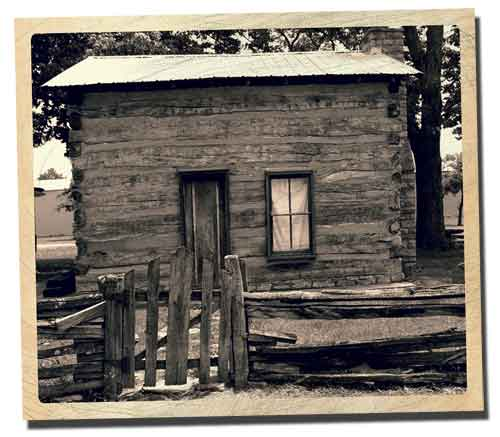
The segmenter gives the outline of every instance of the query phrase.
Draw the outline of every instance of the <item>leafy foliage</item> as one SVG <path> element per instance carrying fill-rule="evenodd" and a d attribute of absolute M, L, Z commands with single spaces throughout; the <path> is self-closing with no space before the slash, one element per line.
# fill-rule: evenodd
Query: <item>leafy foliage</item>
<path fill-rule="evenodd" d="M 38 179 L 41 180 L 48 180 L 63 179 L 64 177 L 63 175 L 59 173 L 53 168 L 49 168 L 47 171 L 39 175 Z"/>
<path fill-rule="evenodd" d="M 450 193 L 454 195 L 460 194 L 460 201 L 458 206 L 457 225 L 460 226 L 463 224 L 463 166 L 462 153 L 457 153 L 455 154 L 447 154 L 443 161 L 443 190 L 444 194 Z"/>
<path fill-rule="evenodd" d="M 442 82 L 442 96 L 443 100 L 442 113 L 442 125 L 446 128 L 453 128 L 453 132 L 458 140 L 462 136 L 461 123 L 461 104 L 460 59 L 460 36 L 458 27 L 453 26 L 445 39 L 445 43 L 443 47 Z"/>
<path fill-rule="evenodd" d="M 447 154 L 443 160 L 443 188 L 444 194 L 457 194 L 462 191 L 463 183 L 463 166 L 462 153 L 458 153 L 454 154 Z"/>

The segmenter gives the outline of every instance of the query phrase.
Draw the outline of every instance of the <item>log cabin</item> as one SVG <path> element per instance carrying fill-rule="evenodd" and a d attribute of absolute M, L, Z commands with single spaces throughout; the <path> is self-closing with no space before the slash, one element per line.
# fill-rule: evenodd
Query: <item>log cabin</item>
<path fill-rule="evenodd" d="M 406 110 L 406 83 L 409 76 L 420 73 L 404 63 L 403 33 L 396 28 L 373 28 L 367 31 L 360 51 L 345 53 L 330 51 L 221 55 L 217 54 L 195 55 L 122 56 L 90 57 L 64 71 L 44 85 L 65 90 L 70 128 L 67 153 L 73 164 L 74 234 L 77 243 L 78 291 L 95 291 L 98 275 L 135 269 L 138 282 L 145 279 L 147 261 L 160 256 L 162 285 L 168 289 L 169 260 L 176 247 L 184 244 L 194 255 L 193 278 L 195 287 L 199 286 L 201 257 L 210 257 L 220 267 L 226 254 L 236 254 L 246 260 L 249 291 L 316 289 L 400 281 L 410 274 L 415 263 L 415 168 L 407 137 Z"/>

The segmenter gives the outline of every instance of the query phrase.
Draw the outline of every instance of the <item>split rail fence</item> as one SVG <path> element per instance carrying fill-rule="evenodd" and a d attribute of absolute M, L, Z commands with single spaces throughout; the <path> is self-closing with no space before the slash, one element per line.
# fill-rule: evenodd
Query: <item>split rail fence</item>
<path fill-rule="evenodd" d="M 297 344 L 295 334 L 249 330 L 252 319 L 369 319 L 387 317 L 465 316 L 465 293 L 463 285 L 456 285 L 417 290 L 409 284 L 392 284 L 364 289 L 292 292 L 247 292 L 246 263 L 236 255 L 226 255 L 220 290 L 214 290 L 214 264 L 205 258 L 202 263 L 201 312 L 191 317 L 192 299 L 197 298 L 201 292 L 192 292 L 192 255 L 181 246 L 171 260 L 170 288 L 168 294 L 160 290 L 160 259 L 149 262 L 146 289 L 140 289 L 134 285 L 134 272 L 102 276 L 98 279 L 99 293 L 57 298 L 43 299 L 38 302 L 38 336 L 52 340 L 52 344 L 39 347 L 38 358 L 42 361 L 54 356 L 73 355 L 74 363 L 39 368 L 39 396 L 44 401 L 74 393 L 101 393 L 104 400 L 118 400 L 124 388 L 135 388 L 135 371 L 144 369 L 144 386 L 154 387 L 159 383 L 157 369 L 164 369 L 164 385 L 186 384 L 189 369 L 198 369 L 199 385 L 207 385 L 217 380 L 238 390 L 245 388 L 250 381 L 310 383 L 350 385 L 355 384 L 443 384 L 466 385 L 466 360 L 465 331 L 452 331 L 360 342 L 314 345 Z M 139 352 L 135 350 L 135 327 L 136 305 L 138 301 L 146 302 L 145 349 Z M 189 330 L 200 324 L 199 358 L 189 358 Z M 213 315 L 219 309 L 218 356 L 210 356 L 210 342 L 214 321 Z M 168 304 L 167 334 L 159 338 L 159 304 Z M 166 347 L 166 359 L 158 359 L 159 347 Z M 211 375 L 211 369 L 216 367 L 218 375 Z"/>

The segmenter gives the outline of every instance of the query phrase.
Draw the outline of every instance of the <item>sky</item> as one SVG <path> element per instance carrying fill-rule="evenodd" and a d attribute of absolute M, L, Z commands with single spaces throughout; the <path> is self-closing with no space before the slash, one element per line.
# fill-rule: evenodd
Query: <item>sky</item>
<path fill-rule="evenodd" d="M 62 188 L 68 188 L 71 181 L 71 164 L 69 159 L 64 156 L 65 150 L 65 144 L 56 140 L 51 140 L 43 145 L 34 149 L 34 178 L 36 183 L 40 174 L 52 167 L 59 173 L 63 174 L 65 181 Z M 443 129 L 441 133 L 441 156 L 443 157 L 448 154 L 458 153 L 462 151 L 462 145 L 461 141 L 456 139 L 453 134 L 451 129 Z"/>

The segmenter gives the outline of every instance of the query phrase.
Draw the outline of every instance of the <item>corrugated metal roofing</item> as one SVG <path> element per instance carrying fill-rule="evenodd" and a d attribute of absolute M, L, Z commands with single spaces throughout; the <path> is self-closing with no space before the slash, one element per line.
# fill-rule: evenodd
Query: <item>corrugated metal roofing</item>
<path fill-rule="evenodd" d="M 340 53 L 329 51 L 316 51 L 314 52 L 295 52 L 229 55 L 225 54 L 131 56 L 106 56 L 90 57 L 69 68 L 46 83 L 45 86 L 56 87 L 79 86 L 107 84 L 118 84 L 230 78 L 295 77 L 330 75 L 403 75 L 418 74 L 417 70 L 388 56 L 381 54 L 351 53 Z"/>

